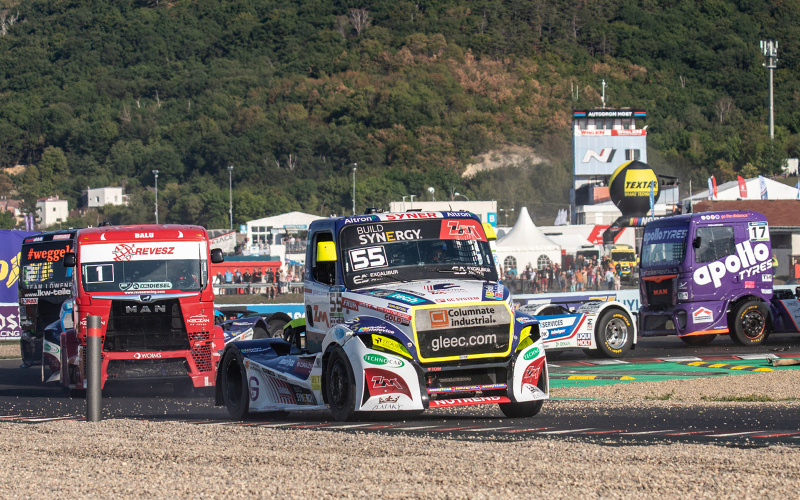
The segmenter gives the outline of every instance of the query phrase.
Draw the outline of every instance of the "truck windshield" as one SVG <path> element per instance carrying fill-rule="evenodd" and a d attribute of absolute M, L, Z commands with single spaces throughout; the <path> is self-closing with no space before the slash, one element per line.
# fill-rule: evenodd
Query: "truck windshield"
<path fill-rule="evenodd" d="M 21 253 L 21 261 L 20 266 L 22 271 L 19 283 L 19 290 L 41 290 L 40 296 L 49 295 L 46 291 L 67 286 L 71 283 L 72 268 L 63 267 L 63 258 L 65 254 L 73 251 L 71 239 L 62 241 L 42 242 L 23 246 Z"/>
<path fill-rule="evenodd" d="M 656 227 L 646 226 L 642 242 L 641 263 L 641 268 L 673 267 L 680 265 L 683 261 L 686 250 L 686 239 L 688 232 L 688 225 L 682 225 L 678 226 Z"/>
<path fill-rule="evenodd" d="M 341 249 L 346 286 L 352 289 L 374 286 L 381 283 L 428 279 L 441 279 L 444 274 L 457 275 L 459 279 L 472 279 L 486 281 L 497 281 L 497 276 L 490 248 L 480 223 L 473 219 L 427 219 L 419 220 L 385 221 L 343 227 L 341 234 Z"/>
<path fill-rule="evenodd" d="M 83 287 L 86 292 L 115 292 L 138 291 L 145 292 L 155 290 L 198 291 L 203 288 L 205 280 L 205 262 L 197 259 L 182 259 L 177 260 L 110 261 L 82 263 L 81 268 Z"/>
<path fill-rule="evenodd" d="M 611 257 L 613 261 L 624 262 L 635 262 L 636 260 L 635 253 L 632 251 L 611 251 Z"/>

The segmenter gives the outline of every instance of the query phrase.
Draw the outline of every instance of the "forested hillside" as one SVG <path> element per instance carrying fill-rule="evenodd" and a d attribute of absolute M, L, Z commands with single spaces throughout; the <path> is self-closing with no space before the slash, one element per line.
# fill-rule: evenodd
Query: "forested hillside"
<path fill-rule="evenodd" d="M 680 175 L 685 189 L 690 178 L 699 187 L 712 172 L 721 182 L 745 174 L 778 172 L 782 158 L 800 156 L 800 50 L 800 2 L 751 0 L 729 1 L 507 0 L 336 1 L 160 0 L 1 1 L 0 34 L 0 167 L 27 166 L 23 174 L 0 173 L 0 196 L 23 198 L 29 210 L 37 198 L 57 193 L 78 208 L 82 189 L 123 184 L 132 203 L 70 224 L 95 224 L 98 217 L 122 223 L 153 222 L 153 169 L 159 169 L 159 221 L 228 227 L 228 166 L 233 166 L 234 223 L 293 210 L 322 214 L 351 212 L 352 164 L 356 162 L 356 209 L 387 204 L 411 193 L 424 200 L 431 185 L 440 200 L 459 192 L 472 199 L 496 199 L 502 208 L 528 207 L 541 223 L 551 223 L 557 209 L 567 207 L 571 162 L 569 122 L 572 108 L 600 107 L 600 81 L 608 83 L 606 105 L 647 109 L 649 160 L 659 173 Z M 462 179 L 462 173 L 477 157 L 509 145 L 530 147 L 548 163 L 527 162 Z M 769 38 L 780 41 L 778 68 L 775 73 L 775 142 L 768 135 L 768 77 L 758 40 Z"/>

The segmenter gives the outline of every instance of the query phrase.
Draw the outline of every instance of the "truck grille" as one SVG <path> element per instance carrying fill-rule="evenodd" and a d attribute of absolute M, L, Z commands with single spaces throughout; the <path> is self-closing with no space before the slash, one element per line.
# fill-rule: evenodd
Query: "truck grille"
<path fill-rule="evenodd" d="M 504 303 L 474 306 L 431 308 L 422 309 L 415 311 L 415 327 L 417 335 L 417 350 L 421 360 L 449 358 L 462 358 L 467 355 L 487 354 L 492 355 L 503 355 L 509 350 L 511 341 L 511 315 Z"/>
<path fill-rule="evenodd" d="M 129 301 L 112 301 L 103 350 L 110 352 L 163 351 L 190 350 L 190 344 L 184 323 L 182 313 L 178 299 L 173 299 L 144 303 Z"/>
<path fill-rule="evenodd" d="M 180 358 L 172 358 L 168 359 L 144 360 L 110 360 L 108 364 L 107 373 L 109 379 L 125 379 L 148 378 L 175 377 L 185 377 L 188 373 L 188 367 L 185 360 Z"/>
<path fill-rule="evenodd" d="M 659 282 L 648 280 L 645 281 L 645 289 L 647 296 L 647 302 L 649 306 L 674 305 L 675 293 L 674 295 L 675 278 L 669 278 Z"/>

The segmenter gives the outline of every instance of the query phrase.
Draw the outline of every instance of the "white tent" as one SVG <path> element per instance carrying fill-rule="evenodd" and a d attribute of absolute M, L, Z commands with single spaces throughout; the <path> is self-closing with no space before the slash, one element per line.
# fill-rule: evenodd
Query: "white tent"
<path fill-rule="evenodd" d="M 551 262 L 561 264 L 561 246 L 549 238 L 536 227 L 529 214 L 526 207 L 522 207 L 517 221 L 512 229 L 501 238 L 496 241 L 496 253 L 498 262 L 502 265 L 504 271 L 513 264 L 516 268 L 518 274 L 522 272 L 528 264 L 535 267 Z"/>

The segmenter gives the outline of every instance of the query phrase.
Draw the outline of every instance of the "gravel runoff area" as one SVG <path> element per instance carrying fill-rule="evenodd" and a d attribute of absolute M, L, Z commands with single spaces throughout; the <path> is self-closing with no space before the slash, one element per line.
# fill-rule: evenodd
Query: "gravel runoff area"
<path fill-rule="evenodd" d="M 462 438 L 354 433 L 224 425 L 196 425 L 177 422 L 153 422 L 119 419 L 96 423 L 61 421 L 33 425 L 0 422 L 0 460 L 5 471 L 0 477 L 0 498 L 58 497 L 140 498 L 144 497 L 217 498 L 243 497 L 330 498 L 483 498 L 544 496 L 548 498 L 716 498 L 795 497 L 800 491 L 800 447 L 739 448 L 687 443 L 615 446 L 540 437 L 501 442 Z M 615 401 L 550 401 L 543 411 L 602 411 L 605 404 L 668 407 L 672 405 L 707 405 L 716 398 L 763 396 L 781 403 L 737 403 L 733 404 L 800 405 L 800 370 L 651 383 L 633 383 L 585 388 L 556 389 L 552 396 L 610 398 Z"/>

